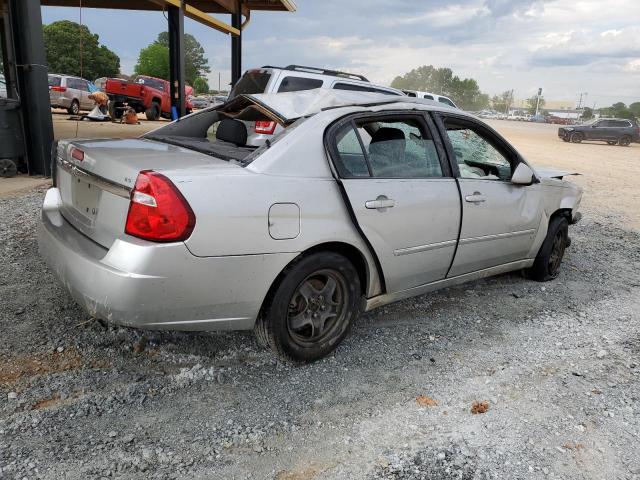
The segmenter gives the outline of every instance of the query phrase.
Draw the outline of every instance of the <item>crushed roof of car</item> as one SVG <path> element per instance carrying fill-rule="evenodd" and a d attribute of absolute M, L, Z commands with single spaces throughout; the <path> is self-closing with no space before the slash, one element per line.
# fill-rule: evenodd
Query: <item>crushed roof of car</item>
<path fill-rule="evenodd" d="M 397 103 L 413 103 L 433 105 L 447 109 L 445 105 L 429 100 L 410 97 L 363 92 L 329 89 L 316 89 L 303 91 L 259 94 L 246 94 L 240 95 L 225 105 L 221 110 L 234 109 L 248 107 L 252 104 L 257 105 L 277 116 L 283 124 L 288 124 L 300 118 L 316 114 L 324 110 L 348 106 L 358 106 L 379 105 Z"/>

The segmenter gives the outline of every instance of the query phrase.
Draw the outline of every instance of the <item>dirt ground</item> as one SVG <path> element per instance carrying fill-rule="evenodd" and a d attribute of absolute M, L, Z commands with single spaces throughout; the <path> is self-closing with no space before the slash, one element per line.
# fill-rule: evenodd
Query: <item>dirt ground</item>
<path fill-rule="evenodd" d="M 571 179 L 584 187 L 583 205 L 590 208 L 596 208 L 614 221 L 622 222 L 640 232 L 640 197 L 639 193 L 640 163 L 640 143 L 634 143 L 628 147 L 610 146 L 603 142 L 584 142 L 580 144 L 565 143 L 557 137 L 557 125 L 529 123 L 497 120 L 487 122 L 502 134 L 534 165 L 547 166 L 581 173 L 581 176 Z"/>
<path fill-rule="evenodd" d="M 154 121 L 148 121 L 143 114 L 138 115 L 140 125 L 130 125 L 113 122 L 101 122 L 79 121 L 69 120 L 70 116 L 66 111 L 62 110 L 54 109 L 52 114 L 55 139 L 74 138 L 134 138 L 168 123 L 166 120 Z"/>
<path fill-rule="evenodd" d="M 628 148 L 560 142 L 553 126 L 499 122 L 492 122 L 534 164 L 574 169 L 584 174 L 574 180 L 584 186 L 583 221 L 569 230 L 573 241 L 567 252 L 559 279 L 541 285 L 514 273 L 486 279 L 393 304 L 363 315 L 345 342 L 329 357 L 306 367 L 286 365 L 258 346 L 250 332 L 209 333 L 145 332 L 106 325 L 92 319 L 76 305 L 38 256 L 36 239 L 37 219 L 45 186 L 0 200 L 0 479 L 226 479 L 313 480 L 330 479 L 613 479 L 640 480 L 640 459 L 636 450 L 640 433 L 640 210 L 632 181 L 640 172 L 640 144 Z M 88 126 L 84 133 L 112 131 L 113 125 Z M 73 128 L 56 119 L 58 133 Z"/>

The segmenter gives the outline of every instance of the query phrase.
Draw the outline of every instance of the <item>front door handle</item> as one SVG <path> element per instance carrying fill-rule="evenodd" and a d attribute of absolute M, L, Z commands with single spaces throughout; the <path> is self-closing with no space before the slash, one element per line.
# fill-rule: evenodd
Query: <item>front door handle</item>
<path fill-rule="evenodd" d="M 395 200 L 389 198 L 384 195 L 380 195 L 374 200 L 370 200 L 365 202 L 365 208 L 370 209 L 377 209 L 384 212 L 387 208 L 392 208 L 395 204 Z"/>
<path fill-rule="evenodd" d="M 465 201 L 471 203 L 482 203 L 486 201 L 486 197 L 479 192 L 474 192 L 474 194 L 465 196 Z"/>

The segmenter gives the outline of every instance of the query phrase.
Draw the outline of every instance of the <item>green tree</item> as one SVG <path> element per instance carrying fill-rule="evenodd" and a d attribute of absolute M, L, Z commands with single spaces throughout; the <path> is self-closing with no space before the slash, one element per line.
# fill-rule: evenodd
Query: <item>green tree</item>
<path fill-rule="evenodd" d="M 539 103 L 538 101 L 538 97 L 539 96 L 535 95 L 528 99 L 527 98 L 527 102 L 529 113 L 533 115 L 536 113 L 536 105 L 538 105 L 538 113 L 540 114 L 542 111 L 546 103 L 544 97 L 539 97 Z"/>
<path fill-rule="evenodd" d="M 506 91 L 499 95 L 494 95 L 491 100 L 491 104 L 493 109 L 501 113 L 505 113 L 507 109 L 511 106 L 512 100 L 512 96 L 511 91 Z"/>
<path fill-rule="evenodd" d="M 190 34 L 184 33 L 185 65 L 185 79 L 188 84 L 194 85 L 197 77 L 205 77 L 205 74 L 210 73 L 210 69 L 208 65 L 208 60 L 205 56 L 205 51 L 201 44 Z M 155 43 L 163 46 L 169 49 L 169 39 L 168 32 L 160 32 Z"/>
<path fill-rule="evenodd" d="M 146 75 L 159 78 L 166 80 L 169 80 L 170 75 L 169 56 L 169 50 L 168 48 L 157 43 L 153 43 L 140 51 L 138 62 L 135 67 L 135 73 L 139 75 Z"/>
<path fill-rule="evenodd" d="M 197 77 L 194 82 L 193 85 L 196 94 L 204 94 L 209 92 L 209 87 L 208 83 L 206 79 L 202 77 Z"/>
<path fill-rule="evenodd" d="M 601 114 L 607 117 L 623 118 L 630 119 L 634 119 L 635 117 L 633 111 L 629 108 L 622 102 L 617 102 L 611 106 L 600 110 Z"/>
<path fill-rule="evenodd" d="M 431 65 L 425 65 L 412 70 L 404 75 L 396 77 L 391 84 L 392 87 L 404 90 L 408 90 L 427 91 L 451 97 L 460 107 L 469 110 L 479 110 L 489 105 L 489 97 L 481 92 L 476 80 L 469 78 L 461 79 L 453 74 L 452 70 L 448 68 L 437 68 Z"/>
<path fill-rule="evenodd" d="M 581 117 L 584 120 L 588 120 L 594 117 L 593 111 L 591 108 L 587 107 L 586 106 L 583 110 Z"/>
<path fill-rule="evenodd" d="M 628 107 L 631 112 L 636 118 L 640 119 L 640 102 L 635 102 L 631 104 Z"/>
<path fill-rule="evenodd" d="M 112 77 L 118 75 L 120 68 L 120 58 L 105 46 L 99 44 L 99 35 L 91 33 L 87 27 L 74 22 L 64 20 L 51 23 L 43 27 L 45 48 L 49 72 L 70 75 L 80 76 L 92 80 L 102 77 Z"/>

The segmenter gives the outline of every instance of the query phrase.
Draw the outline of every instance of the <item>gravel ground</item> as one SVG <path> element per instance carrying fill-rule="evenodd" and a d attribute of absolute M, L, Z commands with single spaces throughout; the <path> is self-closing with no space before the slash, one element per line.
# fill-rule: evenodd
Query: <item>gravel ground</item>
<path fill-rule="evenodd" d="M 89 478 L 352 479 L 498 479 L 546 478 L 569 479 L 640 479 L 640 458 L 636 450 L 640 434 L 640 233 L 620 229 L 616 220 L 587 209 L 583 223 L 571 228 L 572 242 L 559 280 L 544 284 L 527 281 L 519 273 L 504 275 L 401 302 L 364 315 L 341 347 L 330 357 L 309 366 L 296 367 L 281 363 L 269 352 L 259 348 L 250 333 L 157 333 L 108 326 L 90 319 L 69 297 L 37 255 L 36 222 L 43 191 L 0 201 L 0 333 L 0 478 L 85 479 Z"/>

